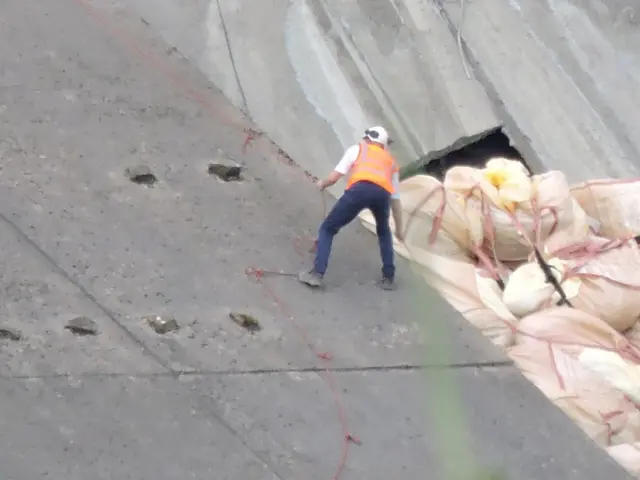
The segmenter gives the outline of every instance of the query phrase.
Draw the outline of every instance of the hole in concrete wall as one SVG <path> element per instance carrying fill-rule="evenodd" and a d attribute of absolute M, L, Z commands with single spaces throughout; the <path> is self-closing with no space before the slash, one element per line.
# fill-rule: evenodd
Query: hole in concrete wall
<path fill-rule="evenodd" d="M 235 181 L 239 181 L 243 180 L 242 173 L 242 166 L 237 163 L 222 150 L 218 149 L 216 153 L 216 156 L 213 161 L 208 164 L 208 173 L 215 176 L 219 179 L 225 182 Z"/>
<path fill-rule="evenodd" d="M 261 326 L 257 319 L 249 314 L 243 313 L 230 312 L 229 317 L 233 322 L 249 331 L 249 332 L 253 333 L 257 332 L 261 330 Z"/>
<path fill-rule="evenodd" d="M 149 167 L 145 165 L 138 165 L 138 166 L 126 168 L 125 171 L 125 175 L 133 182 L 137 184 L 145 185 L 150 186 L 154 185 L 157 181 L 157 177 L 153 173 Z"/>
<path fill-rule="evenodd" d="M 74 318 L 70 320 L 64 328 L 70 331 L 75 335 L 81 336 L 92 335 L 97 335 L 98 331 L 97 323 L 91 319 L 85 316 L 80 316 Z"/>
<path fill-rule="evenodd" d="M 22 335 L 18 330 L 8 327 L 0 327 L 0 339 L 8 339 L 14 341 L 18 341 L 22 339 Z"/>
<path fill-rule="evenodd" d="M 509 138 L 503 133 L 501 129 L 497 129 L 480 139 L 461 148 L 449 152 L 441 156 L 437 156 L 420 168 L 415 174 L 425 174 L 433 176 L 441 180 L 449 169 L 455 166 L 468 166 L 476 168 L 483 168 L 487 161 L 495 157 L 502 157 L 520 161 L 528 170 L 532 175 L 533 173 L 518 150 L 510 144 Z"/>
<path fill-rule="evenodd" d="M 234 181 L 238 181 L 242 180 L 242 170 L 240 166 L 233 166 L 221 164 L 214 163 L 210 163 L 208 167 L 208 174 L 213 175 L 226 182 Z"/>
<path fill-rule="evenodd" d="M 149 315 L 144 318 L 149 326 L 157 333 L 162 335 L 173 331 L 179 330 L 180 326 L 175 318 L 171 317 L 167 317 L 156 315 Z"/>

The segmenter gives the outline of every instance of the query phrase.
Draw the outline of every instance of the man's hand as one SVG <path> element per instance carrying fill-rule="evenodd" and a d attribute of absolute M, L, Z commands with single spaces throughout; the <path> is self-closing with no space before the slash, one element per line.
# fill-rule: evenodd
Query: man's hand
<path fill-rule="evenodd" d="M 329 187 L 333 185 L 344 176 L 344 175 L 334 170 L 328 176 L 325 180 L 318 180 L 315 185 L 322 191 Z"/>
<path fill-rule="evenodd" d="M 395 227 L 395 235 L 400 242 L 404 242 L 403 216 L 402 211 L 402 206 L 401 202 L 399 198 L 391 199 L 391 206 Z"/>

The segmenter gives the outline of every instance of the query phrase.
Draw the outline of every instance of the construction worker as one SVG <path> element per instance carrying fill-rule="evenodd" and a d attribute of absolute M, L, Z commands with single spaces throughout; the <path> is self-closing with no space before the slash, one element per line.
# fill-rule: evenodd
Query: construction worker
<path fill-rule="evenodd" d="M 346 190 L 320 226 L 314 266 L 310 271 L 301 272 L 298 277 L 301 282 L 311 287 L 322 287 L 324 275 L 328 265 L 333 238 L 341 229 L 355 219 L 362 210 L 369 209 L 374 216 L 382 261 L 382 276 L 380 284 L 384 290 L 393 290 L 395 285 L 395 275 L 393 239 L 389 223 L 389 215 L 392 210 L 396 228 L 396 237 L 402 242 L 402 215 L 399 194 L 399 172 L 396 160 L 387 150 L 389 135 L 383 127 L 377 126 L 366 130 L 361 142 L 347 149 L 341 161 L 325 180 L 318 180 L 317 185 L 321 191 L 333 185 L 344 176 L 348 174 Z"/>

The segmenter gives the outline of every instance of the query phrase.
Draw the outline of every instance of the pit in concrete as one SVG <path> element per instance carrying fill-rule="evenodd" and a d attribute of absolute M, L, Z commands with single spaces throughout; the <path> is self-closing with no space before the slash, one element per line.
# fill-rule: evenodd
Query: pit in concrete
<path fill-rule="evenodd" d="M 532 175 L 533 173 L 525 161 L 522 154 L 512 145 L 510 138 L 499 128 L 489 132 L 485 135 L 458 148 L 449 147 L 421 158 L 404 168 L 402 177 L 407 178 L 415 175 L 426 174 L 442 180 L 449 169 L 455 166 L 468 166 L 476 168 L 482 168 L 490 158 L 500 157 L 520 161 Z"/>

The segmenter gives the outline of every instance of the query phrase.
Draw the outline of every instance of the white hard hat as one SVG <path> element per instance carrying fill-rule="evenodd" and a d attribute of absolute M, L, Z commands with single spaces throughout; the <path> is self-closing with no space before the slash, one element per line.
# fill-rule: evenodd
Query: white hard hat
<path fill-rule="evenodd" d="M 364 137 L 375 143 L 380 144 L 385 147 L 389 144 L 389 137 L 388 133 L 384 127 L 380 126 L 376 126 L 368 129 L 364 132 Z"/>

